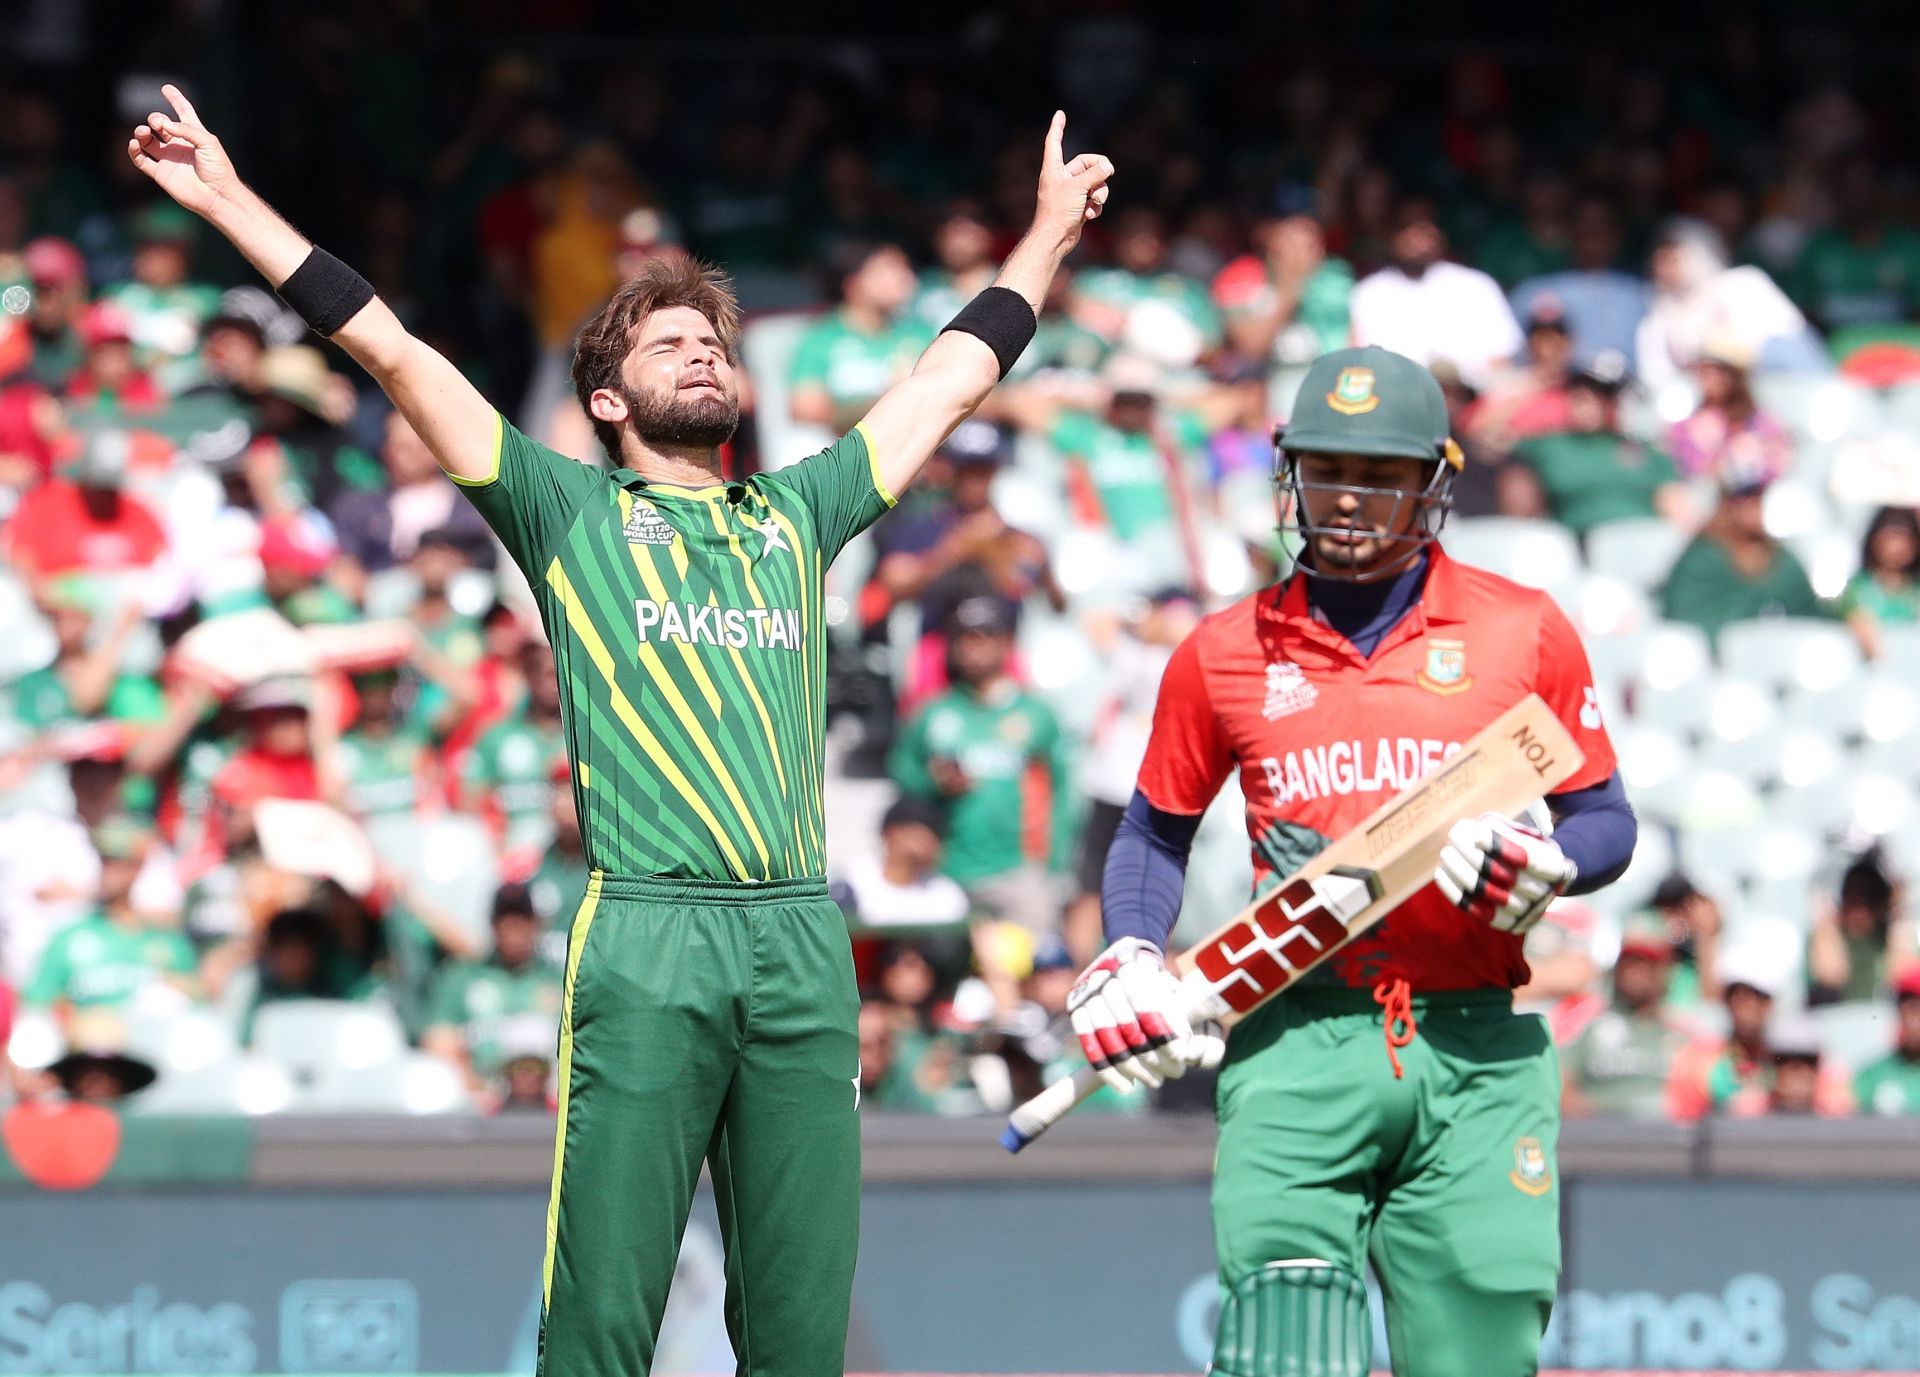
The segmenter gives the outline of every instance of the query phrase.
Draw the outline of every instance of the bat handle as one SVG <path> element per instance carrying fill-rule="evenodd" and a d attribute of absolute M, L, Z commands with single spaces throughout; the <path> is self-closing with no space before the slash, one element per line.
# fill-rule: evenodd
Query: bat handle
<path fill-rule="evenodd" d="M 1041 1135 L 1097 1089 L 1102 1083 L 1098 1075 L 1091 1067 L 1082 1065 L 1069 1077 L 1056 1081 L 1025 1103 L 1014 1109 L 1000 1138 L 1001 1145 L 1010 1153 L 1017 1153 Z"/>

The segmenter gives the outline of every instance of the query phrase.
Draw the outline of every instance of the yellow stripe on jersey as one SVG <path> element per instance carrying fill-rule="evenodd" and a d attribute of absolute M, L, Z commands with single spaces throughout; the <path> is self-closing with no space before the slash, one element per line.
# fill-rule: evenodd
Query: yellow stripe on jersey
<path fill-rule="evenodd" d="M 812 590 L 819 586 L 807 564 L 806 551 L 813 547 L 802 539 L 794 523 L 770 501 L 766 504 L 770 518 L 777 522 L 787 536 L 793 552 L 802 634 L 801 657 L 804 701 L 809 705 L 821 701 L 813 651 L 815 643 Z M 815 781 L 817 795 L 821 787 L 818 774 L 822 751 L 818 725 L 811 710 L 806 715 L 810 777 Z M 816 848 L 824 848 L 824 841 L 809 808 L 808 827 Z"/>
<path fill-rule="evenodd" d="M 505 421 L 496 409 L 493 414 L 493 435 L 491 449 L 490 466 L 486 477 L 478 479 L 469 479 L 443 469 L 457 485 L 469 487 L 488 487 L 499 479 Z"/>
<path fill-rule="evenodd" d="M 861 439 L 867 456 L 871 481 L 876 492 L 890 509 L 897 505 L 897 498 L 890 490 L 881 475 L 878 460 L 878 451 L 872 433 L 862 420 L 853 427 Z"/>
<path fill-rule="evenodd" d="M 549 566 L 547 578 L 566 614 L 567 621 L 610 690 L 612 709 L 637 743 L 707 827 L 739 879 L 755 878 L 706 802 L 661 745 L 617 683 L 613 658 L 557 559 Z M 768 855 L 740 799 L 728 781 L 729 793 L 755 840 L 764 865 Z M 667 679 L 657 657 L 650 667 L 657 682 Z M 703 732 L 696 732 L 695 740 L 712 752 Z M 695 731 L 689 710 L 681 713 L 682 721 Z M 687 705 L 675 689 L 681 710 Z"/>
<path fill-rule="evenodd" d="M 792 802 L 780 744 L 765 704 L 739 650 L 729 645 L 727 648 L 761 722 L 783 797 Z M 756 608 L 765 608 L 767 604 L 754 575 L 752 561 L 742 545 L 738 533 L 728 525 L 724 510 L 719 503 L 709 503 L 707 509 L 716 531 L 721 535 L 740 564 L 746 589 Z M 788 813 L 792 826 L 792 838 L 801 854 L 807 851 L 806 826 L 800 818 L 808 809 L 789 806 Z"/>
<path fill-rule="evenodd" d="M 637 642 L 638 660 L 645 667 L 727 795 L 765 867 L 765 877 L 771 877 L 771 856 L 728 766 L 712 742 L 709 726 L 701 721 L 675 681 L 656 647 L 649 642 Z M 722 699 L 692 645 L 682 640 L 674 643 L 708 703 L 716 728 L 722 711 Z M 648 593 L 663 606 L 673 601 L 649 558 L 636 547 L 629 546 L 634 562 Z"/>
<path fill-rule="evenodd" d="M 543 1310 L 550 1305 L 553 1273 L 556 1259 L 558 1223 L 564 1166 L 574 1038 L 573 1023 L 574 997 L 584 947 L 597 910 L 603 875 L 596 870 L 592 876 L 572 924 L 565 970 L 563 1005 L 559 1039 L 557 1123 L 546 1230 L 546 1240 L 542 1274 L 543 1284 Z"/>
<path fill-rule="evenodd" d="M 675 641 L 680 653 L 717 723 L 723 709 L 723 700 L 691 644 L 685 641 Z M 629 553 L 648 591 L 657 603 L 664 605 L 672 601 L 652 564 L 650 555 L 637 545 L 628 543 Z M 681 548 L 686 543 L 682 540 L 674 540 L 668 548 L 679 556 L 675 566 L 683 581 L 686 574 L 686 560 Z M 633 496 L 622 490 L 619 494 L 620 513 L 623 524 L 632 516 Z"/>

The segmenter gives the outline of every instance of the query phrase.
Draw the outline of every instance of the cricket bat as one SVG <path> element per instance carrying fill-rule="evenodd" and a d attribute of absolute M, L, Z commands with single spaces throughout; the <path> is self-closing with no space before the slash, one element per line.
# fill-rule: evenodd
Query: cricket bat
<path fill-rule="evenodd" d="M 1539 696 L 1531 693 L 1467 742 L 1431 774 L 1402 791 L 1230 922 L 1180 955 L 1172 965 L 1192 1023 L 1215 1021 L 1227 1029 L 1360 935 L 1430 881 L 1452 825 L 1489 811 L 1514 816 L 1555 789 L 1579 769 L 1584 757 L 1567 729 Z M 1083 1066 L 1014 1110 L 1001 1137 L 1002 1147 L 1017 1154 L 1102 1084 L 1092 1067 Z"/>

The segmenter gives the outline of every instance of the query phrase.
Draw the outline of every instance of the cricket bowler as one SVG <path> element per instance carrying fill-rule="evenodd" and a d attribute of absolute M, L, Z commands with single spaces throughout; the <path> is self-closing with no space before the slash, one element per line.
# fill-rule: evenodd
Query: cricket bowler
<path fill-rule="evenodd" d="M 1216 1097 L 1219 1137 L 1212 1207 L 1222 1298 L 1211 1371 L 1221 1377 L 1362 1377 L 1372 1358 L 1364 1266 L 1371 1259 L 1381 1285 L 1394 1370 L 1401 1377 L 1511 1377 L 1534 1373 L 1561 1266 L 1555 1164 L 1560 1076 L 1545 1021 L 1513 1013 L 1511 991 L 1529 978 L 1522 940 L 1555 896 L 1598 889 L 1626 869 L 1636 835 L 1578 636 L 1548 595 L 1450 560 L 1437 541 L 1462 459 L 1436 379 L 1409 358 L 1375 347 L 1328 353 L 1309 368 L 1290 422 L 1275 438 L 1282 522 L 1298 529 L 1304 549 L 1292 576 L 1206 618 L 1176 650 L 1162 680 L 1146 757 L 1103 875 L 1105 950 L 1079 978 L 1068 1003 L 1087 1058 L 1112 1085 L 1154 1085 L 1221 1056 L 1217 1029 L 1191 1026 L 1163 957 L 1199 818 L 1232 770 L 1243 787 L 1257 894 L 1287 876 L 1528 694 L 1537 692 L 1571 732 L 1585 764 L 1549 798 L 1552 836 L 1497 814 L 1461 818 L 1451 828 L 1433 883 L 1238 1024 L 1225 1048 Z"/>
<path fill-rule="evenodd" d="M 370 373 L 496 532 L 533 587 L 556 661 L 577 807 L 592 878 L 570 931 L 559 1053 L 559 1118 L 544 1264 L 540 1370 L 555 1377 L 631 1377 L 648 1371 L 702 1160 L 710 1166 L 726 1251 L 726 1318 L 740 1374 L 822 1377 L 841 1373 L 857 1239 L 859 1178 L 857 999 L 846 925 L 823 880 L 824 572 L 840 549 L 889 508 L 948 432 L 976 409 L 1028 344 L 1055 270 L 1105 203 L 1112 165 L 1097 153 L 1063 159 L 1064 115 L 1056 113 L 1045 138 L 1034 223 L 998 274 L 851 431 L 821 453 L 778 472 L 724 482 L 715 455 L 737 426 L 739 313 L 725 277 L 688 259 L 657 259 L 621 288 L 580 334 L 572 369 L 577 393 L 615 467 L 579 464 L 523 436 L 443 357 L 408 332 L 362 277 L 293 230 L 237 177 L 222 147 L 176 88 L 162 88 L 175 114 L 152 114 L 127 144 L 133 165 L 228 237 L 314 330 L 337 343 Z"/>

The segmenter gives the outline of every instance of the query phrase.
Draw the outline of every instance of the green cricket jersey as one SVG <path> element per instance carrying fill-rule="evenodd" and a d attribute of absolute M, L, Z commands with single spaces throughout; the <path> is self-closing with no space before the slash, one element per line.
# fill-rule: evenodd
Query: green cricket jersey
<path fill-rule="evenodd" d="M 818 876 L 823 872 L 824 573 L 842 547 L 892 505 L 866 433 L 858 427 L 826 450 L 778 472 L 698 489 L 651 483 L 635 472 L 586 466 L 539 445 L 499 417 L 491 476 L 461 485 L 530 580 L 555 654 L 583 841 L 592 868 L 617 875 L 754 881 Z"/>
<path fill-rule="evenodd" d="M 1513 457 L 1537 475 L 1553 518 L 1582 536 L 1602 522 L 1658 515 L 1654 499 L 1661 488 L 1680 480 L 1671 459 L 1659 450 L 1611 432 L 1563 432 L 1527 439 L 1514 446 Z"/>
<path fill-rule="evenodd" d="M 101 708 L 93 719 L 84 719 L 75 710 L 69 693 L 55 666 L 49 666 L 22 675 L 15 684 L 13 716 L 26 726 L 43 729 L 66 723 L 101 719 L 137 723 L 155 723 L 165 716 L 165 698 L 158 685 L 149 677 L 123 674 L 116 677 Z"/>
<path fill-rule="evenodd" d="M 1780 544 L 1769 567 L 1757 578 L 1748 577 L 1734 565 L 1725 547 L 1710 535 L 1697 535 L 1682 551 L 1665 579 L 1661 596 L 1661 615 L 1668 620 L 1684 621 L 1701 627 L 1712 639 L 1731 621 L 1767 616 L 1819 617 L 1826 613 L 1804 567 L 1788 548 Z"/>
<path fill-rule="evenodd" d="M 1888 1116 L 1903 1115 L 1920 1115 L 1920 1060 L 1906 1057 L 1896 1050 L 1861 1071 L 1855 1082 L 1855 1092 L 1862 1112 Z"/>
<path fill-rule="evenodd" d="M 55 934 L 23 996 L 28 1004 L 49 1005 L 63 1000 L 78 1008 L 123 1007 L 146 982 L 168 975 L 190 976 L 198 970 L 192 946 L 179 931 L 120 924 L 98 911 Z"/>
<path fill-rule="evenodd" d="M 815 321 L 799 339 L 790 367 L 790 382 L 796 386 L 811 385 L 823 387 L 836 405 L 854 405 L 875 400 L 910 370 L 935 336 L 938 327 L 929 327 L 908 311 L 879 331 L 870 333 L 854 325 L 842 311 L 835 311 Z"/>
<path fill-rule="evenodd" d="M 345 782 L 345 803 L 348 811 L 361 818 L 413 812 L 420 804 L 423 780 L 430 762 L 430 747 L 424 734 L 403 727 L 379 736 L 356 728 L 343 733 L 338 744 L 338 754 Z"/>
<path fill-rule="evenodd" d="M 1660 1010 L 1640 1016 L 1619 1006 L 1601 1012 L 1583 1028 L 1562 1053 L 1563 1067 L 1599 1113 L 1651 1119 L 1663 1116 L 1667 1082 L 1675 1058 L 1690 1039 L 1690 1033 Z"/>
<path fill-rule="evenodd" d="M 546 817 L 554 790 L 554 766 L 567 750 L 564 735 L 558 728 L 538 721 L 523 711 L 495 725 L 481 737 L 463 763 L 463 784 L 470 802 L 491 797 L 508 824 L 522 824 Z"/>
<path fill-rule="evenodd" d="M 900 733 L 889 759 L 890 771 L 903 792 L 936 800 L 941 797 L 928 763 L 939 758 L 953 760 L 970 780 L 968 789 L 946 801 L 949 822 L 942 869 L 963 885 L 1003 875 L 1030 861 L 1062 868 L 1067 853 L 1074 800 L 1068 744 L 1051 709 L 1010 680 L 1002 680 L 982 695 L 959 685 L 931 701 Z"/>
<path fill-rule="evenodd" d="M 495 1070 L 501 1063 L 499 1040 L 504 1020 L 523 1014 L 549 1015 L 557 1029 L 563 1000 L 562 970 L 537 959 L 517 969 L 510 969 L 494 957 L 484 961 L 454 964 L 443 970 L 435 984 L 429 1014 L 430 1024 L 460 1028 L 476 1066 L 484 1072 Z"/>
<path fill-rule="evenodd" d="M 1165 457 L 1153 434 L 1118 429 L 1102 417 L 1079 411 L 1065 411 L 1056 419 L 1050 438 L 1056 450 L 1082 464 L 1116 537 L 1128 542 L 1157 529 L 1172 530 L 1177 511 L 1169 484 Z M 1196 420 L 1186 412 L 1172 412 L 1163 417 L 1168 439 L 1186 455 L 1204 445 L 1206 436 Z"/>

